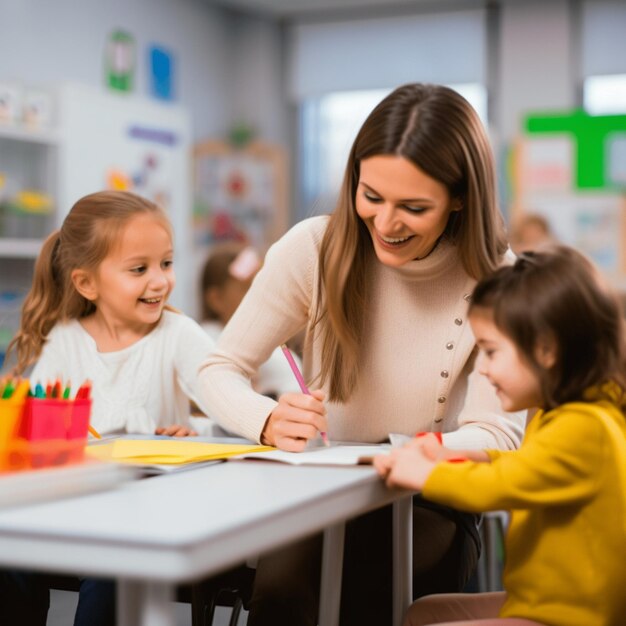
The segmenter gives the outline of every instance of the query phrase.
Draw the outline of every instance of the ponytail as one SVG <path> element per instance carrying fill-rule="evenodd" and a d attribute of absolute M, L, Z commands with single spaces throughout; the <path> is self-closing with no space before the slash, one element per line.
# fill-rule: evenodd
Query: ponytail
<path fill-rule="evenodd" d="M 47 335 L 59 319 L 64 290 L 69 286 L 60 284 L 57 279 L 58 271 L 55 264 L 60 242 L 60 231 L 56 229 L 45 241 L 35 265 L 33 280 L 31 288 L 24 301 L 22 308 L 20 327 L 7 349 L 7 361 L 13 349 L 17 354 L 17 364 L 14 369 L 15 374 L 19 375 L 32 363 L 39 357 Z"/>

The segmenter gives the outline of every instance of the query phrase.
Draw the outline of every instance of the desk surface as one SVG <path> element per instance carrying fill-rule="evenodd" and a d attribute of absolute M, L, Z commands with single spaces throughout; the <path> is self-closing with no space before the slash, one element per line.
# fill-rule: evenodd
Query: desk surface
<path fill-rule="evenodd" d="M 107 492 L 67 499 L 0 512 L 0 565 L 158 581 L 181 582 L 220 571 L 257 554 L 406 496 L 406 492 L 388 490 L 371 467 L 330 468 L 326 467 L 297 467 L 250 461 L 225 463 L 191 471 L 137 481 Z"/>

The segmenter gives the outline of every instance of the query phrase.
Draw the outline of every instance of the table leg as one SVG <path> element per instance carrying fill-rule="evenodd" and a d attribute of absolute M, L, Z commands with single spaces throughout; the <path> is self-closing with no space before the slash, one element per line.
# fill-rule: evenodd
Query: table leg
<path fill-rule="evenodd" d="M 324 533 L 321 580 L 319 626 L 339 626 L 342 574 L 345 530 L 345 524 L 341 523 L 327 528 Z"/>
<path fill-rule="evenodd" d="M 412 600 L 412 560 L 413 554 L 412 536 L 413 500 L 412 495 L 393 502 L 393 626 L 401 626 L 405 614 Z"/>
<path fill-rule="evenodd" d="M 144 582 L 125 580 L 117 580 L 117 626 L 175 626 L 174 607 L 173 603 L 174 595 L 174 586 L 166 583 Z"/>

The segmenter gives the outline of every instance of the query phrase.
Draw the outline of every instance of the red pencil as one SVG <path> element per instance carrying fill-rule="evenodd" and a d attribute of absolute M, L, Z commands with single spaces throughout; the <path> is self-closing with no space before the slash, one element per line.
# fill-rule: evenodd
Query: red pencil
<path fill-rule="evenodd" d="M 76 395 L 76 399 L 89 399 L 91 390 L 91 382 L 88 378 L 86 381 L 82 383 L 82 384 L 78 390 Z"/>

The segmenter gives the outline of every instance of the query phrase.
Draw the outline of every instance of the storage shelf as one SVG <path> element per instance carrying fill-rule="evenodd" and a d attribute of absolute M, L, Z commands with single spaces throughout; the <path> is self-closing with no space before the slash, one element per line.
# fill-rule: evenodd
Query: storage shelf
<path fill-rule="evenodd" d="M 4 125 L 0 124 L 0 139 L 4 138 L 19 141 L 49 145 L 55 145 L 59 143 L 59 135 L 56 131 L 48 129 L 31 129 L 14 125 Z"/>
<path fill-rule="evenodd" d="M 43 239 L 9 238 L 0 238 L 0 258 L 30 258 L 35 259 L 39 254 L 43 243 Z"/>

